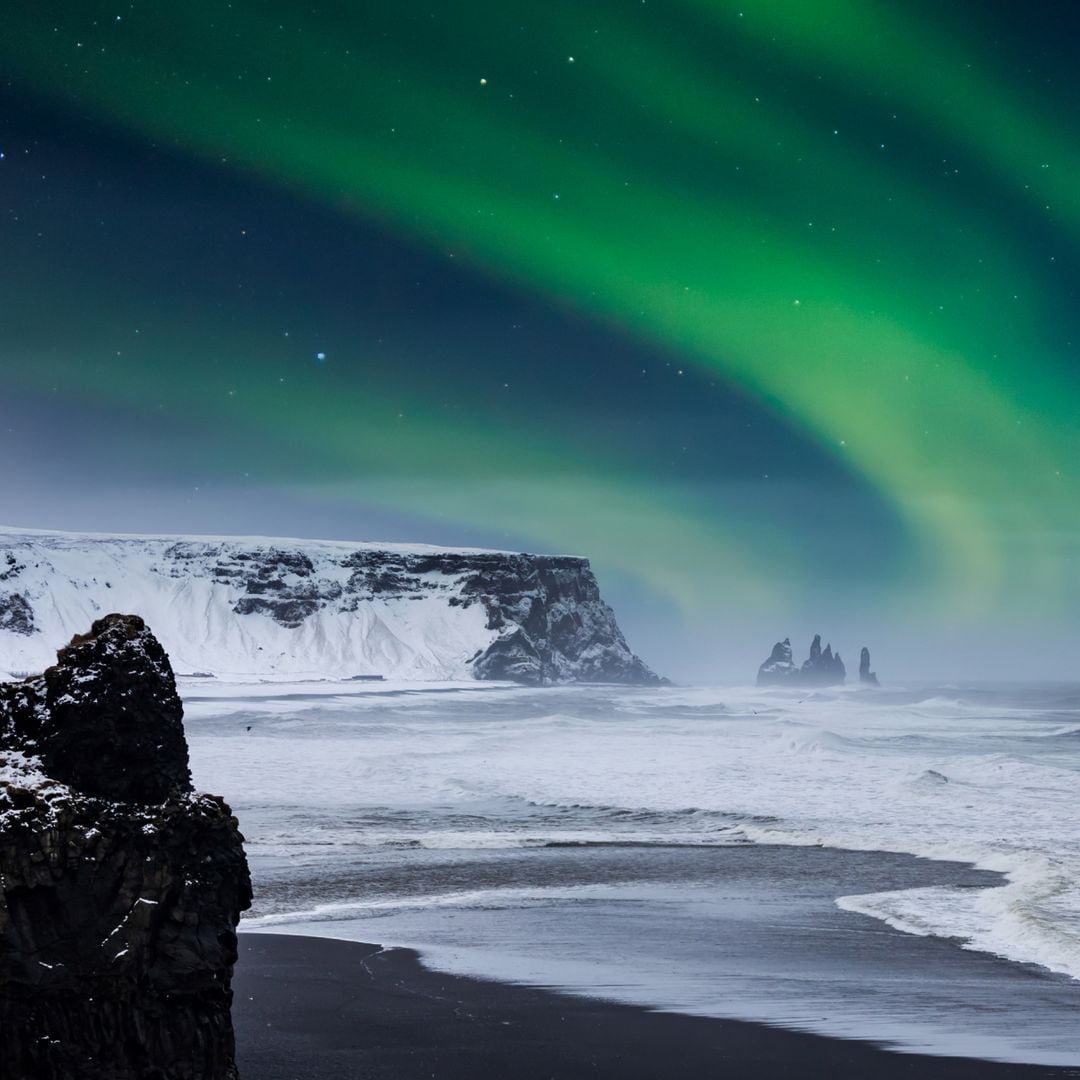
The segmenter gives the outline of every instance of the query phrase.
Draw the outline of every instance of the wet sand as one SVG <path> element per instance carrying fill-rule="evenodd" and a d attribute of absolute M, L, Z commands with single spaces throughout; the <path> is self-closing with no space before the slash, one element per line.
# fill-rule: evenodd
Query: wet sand
<path fill-rule="evenodd" d="M 647 1080 L 715 1077 L 721 1080 L 894 1080 L 1060 1080 L 1080 1077 L 1080 1069 L 1021 1065 L 891 1052 L 865 1042 L 805 1034 L 748 1022 L 678 1015 L 426 970 L 412 951 L 321 938 L 250 933 L 242 935 L 234 985 L 238 1062 L 243 1080 L 580 1080 Z"/>

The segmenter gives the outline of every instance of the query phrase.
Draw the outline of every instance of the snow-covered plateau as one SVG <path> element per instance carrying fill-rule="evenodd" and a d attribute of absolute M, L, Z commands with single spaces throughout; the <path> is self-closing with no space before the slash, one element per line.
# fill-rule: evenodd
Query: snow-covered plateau
<path fill-rule="evenodd" d="M 0 528 L 0 677 L 38 671 L 52 663 L 58 648 L 106 612 L 140 614 L 164 644 L 178 673 L 236 680 L 381 678 L 422 681 L 489 679 L 536 684 L 576 682 L 655 683 L 659 679 L 630 651 L 586 559 L 433 546 L 267 538 L 143 536 L 62 533 Z"/>

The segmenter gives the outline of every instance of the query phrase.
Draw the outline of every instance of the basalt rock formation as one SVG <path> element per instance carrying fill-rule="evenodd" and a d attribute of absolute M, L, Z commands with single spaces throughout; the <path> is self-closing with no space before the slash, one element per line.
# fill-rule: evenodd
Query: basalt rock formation
<path fill-rule="evenodd" d="M 770 656 L 759 668 L 757 682 L 759 686 L 818 687 L 843 685 L 846 677 L 846 668 L 839 653 L 834 654 L 829 643 L 822 649 L 820 635 L 815 635 L 810 648 L 809 658 L 799 667 L 794 664 L 789 638 L 775 645 Z"/>
<path fill-rule="evenodd" d="M 757 685 L 761 686 L 778 685 L 791 685 L 798 675 L 799 670 L 793 661 L 790 640 L 786 637 L 783 641 L 775 644 L 769 658 L 759 668 L 757 679 Z"/>
<path fill-rule="evenodd" d="M 586 558 L 478 550 L 448 550 L 429 546 L 248 538 L 133 537 L 24 532 L 0 528 L 0 671 L 35 671 L 51 661 L 52 651 L 103 610 L 135 610 L 153 625 L 180 671 L 235 677 L 349 678 L 376 675 L 405 680 L 508 679 L 536 685 L 582 681 L 655 685 L 661 681 L 629 648 Z"/>
<path fill-rule="evenodd" d="M 35 678 L 0 685 L 0 1077 L 11 1080 L 235 1080 L 230 981 L 237 953 L 235 930 L 241 911 L 250 905 L 250 880 L 237 823 L 221 798 L 193 793 L 179 700 L 168 656 L 139 617 L 109 614 L 59 652 L 56 665 Z"/>
<path fill-rule="evenodd" d="M 876 687 L 880 685 L 876 673 L 871 670 L 871 662 L 869 649 L 865 646 L 861 648 L 859 673 L 860 683 L 866 685 Z"/>
<path fill-rule="evenodd" d="M 535 685 L 581 681 L 655 685 L 666 681 L 659 678 L 630 650 L 610 608 L 603 600 L 586 559 L 518 555 L 501 556 L 472 567 L 462 587 L 461 605 L 480 602 L 487 616 L 486 629 L 499 635 L 473 662 L 473 674 L 480 679 L 507 679 Z M 461 572 L 452 560 L 443 572 Z"/>
<path fill-rule="evenodd" d="M 846 677 L 846 669 L 839 653 L 833 654 L 830 643 L 822 650 L 820 635 L 815 635 L 811 645 L 809 657 L 803 664 L 800 673 L 801 684 L 807 686 L 822 686 L 843 685 Z"/>

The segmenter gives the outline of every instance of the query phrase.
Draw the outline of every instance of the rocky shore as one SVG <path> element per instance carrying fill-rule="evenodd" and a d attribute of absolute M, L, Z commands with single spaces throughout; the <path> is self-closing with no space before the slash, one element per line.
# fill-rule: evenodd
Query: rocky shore
<path fill-rule="evenodd" d="M 6 1080 L 232 1080 L 235 1076 L 231 978 L 237 954 L 236 926 L 241 912 L 250 905 L 250 880 L 237 822 L 222 799 L 192 791 L 180 701 L 167 655 L 140 618 L 111 614 L 59 651 L 56 664 L 37 677 L 0 685 L 0 1075 Z"/>

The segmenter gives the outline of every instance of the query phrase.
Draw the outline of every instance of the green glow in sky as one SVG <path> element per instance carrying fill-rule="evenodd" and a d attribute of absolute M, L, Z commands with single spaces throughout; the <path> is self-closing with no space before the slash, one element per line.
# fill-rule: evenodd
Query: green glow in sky
<path fill-rule="evenodd" d="M 1018 87 L 989 50 L 896 4 L 859 0 L 775 0 L 755 6 L 688 0 L 660 11 L 612 3 L 470 4 L 433 14 L 417 3 L 359 9 L 341 2 L 298 16 L 291 5 L 193 3 L 134 9 L 109 22 L 91 5 L 73 4 L 60 27 L 22 11 L 9 15 L 3 60 L 22 85 L 177 150 L 300 192 L 346 216 L 375 220 L 476 270 L 569 305 L 591 319 L 682 356 L 690 369 L 734 383 L 828 454 L 891 509 L 908 554 L 879 593 L 916 611 L 930 598 L 952 617 L 976 619 L 1008 606 L 1064 612 L 1077 600 L 1077 395 L 1065 273 L 1080 237 L 1080 156 L 1049 95 Z M 372 385 L 361 402 L 311 379 L 283 394 L 272 378 L 229 399 L 228 378 L 212 379 L 215 359 L 165 352 L 149 371 L 72 351 L 57 359 L 68 385 L 129 405 L 163 396 L 171 409 L 231 416 L 253 429 L 271 420 L 291 443 L 337 462 L 353 497 L 478 518 L 544 546 L 595 553 L 688 608 L 734 589 L 780 606 L 788 600 L 769 579 L 769 565 L 798 557 L 799 536 L 770 537 L 768 516 L 621 465 L 620 449 L 589 437 L 551 439 L 542 418 L 501 420 L 480 408 L 448 416 L 422 387 L 404 408 Z M 706 588 L 679 569 L 714 559 L 719 572 Z M 197 393 L 183 390 L 191 364 L 207 370 Z M 54 376 L 27 365 L 23 382 Z"/>

